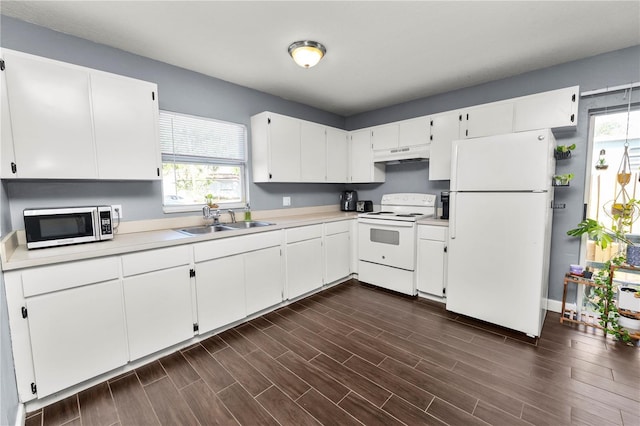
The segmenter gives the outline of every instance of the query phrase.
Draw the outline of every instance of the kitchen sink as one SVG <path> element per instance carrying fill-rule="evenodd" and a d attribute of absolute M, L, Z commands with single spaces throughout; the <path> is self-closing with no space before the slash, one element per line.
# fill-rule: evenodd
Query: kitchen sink
<path fill-rule="evenodd" d="M 200 226 L 182 229 L 177 231 L 189 235 L 197 235 L 206 234 L 223 231 L 237 229 L 225 226 L 227 225 L 213 225 L 211 226 Z"/>
<path fill-rule="evenodd" d="M 180 229 L 176 231 L 189 235 L 199 235 L 231 230 L 248 229 L 267 226 L 274 225 L 273 223 L 258 221 L 242 221 L 244 222 L 228 223 L 215 225 L 205 226 L 200 226 L 188 228 Z"/>
<path fill-rule="evenodd" d="M 235 229 L 247 229 L 274 225 L 273 223 L 260 221 L 240 221 L 242 222 L 230 223 L 226 223 L 221 226 L 229 227 Z"/>

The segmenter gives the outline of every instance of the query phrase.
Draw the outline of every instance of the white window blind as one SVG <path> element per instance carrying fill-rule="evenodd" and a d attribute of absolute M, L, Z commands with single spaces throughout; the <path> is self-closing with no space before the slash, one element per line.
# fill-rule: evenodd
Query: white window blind
<path fill-rule="evenodd" d="M 163 157 L 172 156 L 185 158 L 192 157 L 201 157 L 216 160 L 239 162 L 244 162 L 246 158 L 245 149 L 246 130 L 245 126 L 233 123 L 229 123 L 215 120 L 183 115 L 160 111 L 160 144 Z"/>

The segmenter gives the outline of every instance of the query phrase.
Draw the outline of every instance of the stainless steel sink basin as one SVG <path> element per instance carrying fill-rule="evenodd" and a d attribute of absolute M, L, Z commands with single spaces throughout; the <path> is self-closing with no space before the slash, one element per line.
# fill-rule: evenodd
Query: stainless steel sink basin
<path fill-rule="evenodd" d="M 261 227 L 274 225 L 273 223 L 260 221 L 240 221 L 242 222 L 230 223 L 226 223 L 221 226 L 229 227 L 235 229 L 248 229 L 257 227 Z"/>
<path fill-rule="evenodd" d="M 190 235 L 197 235 L 206 234 L 223 231 L 237 229 L 235 228 L 231 228 L 224 225 L 214 225 L 210 226 L 201 226 L 181 229 L 177 231 L 183 233 Z"/>
<path fill-rule="evenodd" d="M 247 229 L 267 226 L 274 225 L 273 223 L 258 221 L 242 221 L 244 222 L 229 223 L 207 226 L 200 226 L 188 228 L 180 229 L 176 231 L 189 235 L 199 235 L 231 230 Z"/>

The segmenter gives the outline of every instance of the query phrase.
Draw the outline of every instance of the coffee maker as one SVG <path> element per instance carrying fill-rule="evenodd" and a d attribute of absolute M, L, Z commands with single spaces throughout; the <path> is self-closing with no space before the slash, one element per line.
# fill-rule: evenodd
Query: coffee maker
<path fill-rule="evenodd" d="M 358 199 L 357 195 L 357 191 L 351 190 L 343 191 L 340 196 L 340 207 L 341 211 L 356 211 L 356 207 Z"/>
<path fill-rule="evenodd" d="M 441 219 L 449 219 L 449 191 L 442 191 L 440 195 L 440 199 L 442 204 L 442 214 Z"/>

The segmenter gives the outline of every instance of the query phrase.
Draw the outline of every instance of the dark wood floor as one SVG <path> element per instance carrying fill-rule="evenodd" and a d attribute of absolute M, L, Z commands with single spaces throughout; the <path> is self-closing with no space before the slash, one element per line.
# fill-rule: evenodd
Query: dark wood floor
<path fill-rule="evenodd" d="M 157 361 L 28 415 L 26 425 L 188 425 L 207 424 L 356 425 L 435 424 L 466 425 L 482 424 L 505 425 L 535 424 L 540 425 L 640 425 L 640 349 L 619 344 L 594 331 L 569 324 L 560 325 L 558 314 L 549 313 L 541 337 L 536 343 L 524 336 L 446 312 L 441 304 L 396 295 L 352 281 L 270 313 Z"/>

